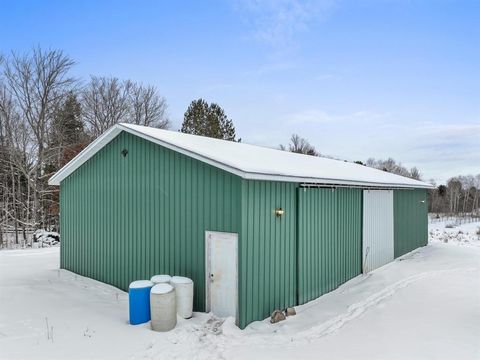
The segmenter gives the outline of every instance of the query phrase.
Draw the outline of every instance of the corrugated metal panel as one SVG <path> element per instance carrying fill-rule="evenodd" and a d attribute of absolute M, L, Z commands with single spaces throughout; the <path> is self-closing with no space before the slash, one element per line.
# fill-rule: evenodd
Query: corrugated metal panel
<path fill-rule="evenodd" d="M 164 273 L 191 277 L 195 283 L 194 309 L 200 311 L 204 310 L 205 290 L 204 238 L 206 230 L 232 232 L 240 232 L 241 179 L 235 176 L 127 133 L 122 133 L 97 154 L 61 183 L 61 228 L 62 234 L 61 267 L 85 276 L 91 277 L 126 290 L 132 280 L 150 278 L 153 274 Z M 121 155 L 122 149 L 129 150 L 126 158 Z"/>
<path fill-rule="evenodd" d="M 61 221 L 62 229 L 61 267 L 114 285 L 125 290 L 133 279 L 148 278 L 155 273 L 168 273 L 191 277 L 195 282 L 194 309 L 200 311 L 204 310 L 205 292 L 205 249 L 204 238 L 206 230 L 239 233 L 239 326 L 243 328 L 250 322 L 263 319 L 274 309 L 296 304 L 298 278 L 298 300 L 303 303 L 330 291 L 361 272 L 362 189 L 299 189 L 297 204 L 297 184 L 292 183 L 246 180 L 129 134 L 122 133 L 61 183 Z M 402 190 L 396 197 L 395 256 L 426 240 L 426 206 L 413 215 L 412 208 L 415 201 L 407 197 L 416 192 Z M 285 215 L 278 219 L 273 212 L 279 207 L 285 208 Z M 414 236 L 404 230 L 413 223 L 416 231 Z M 121 155 L 122 149 L 129 149 L 126 158 Z"/>
<path fill-rule="evenodd" d="M 361 189 L 355 189 L 339 188 L 337 192 L 338 225 L 337 227 L 339 242 L 341 246 L 339 250 L 343 253 L 341 269 L 343 268 L 344 272 L 340 278 L 341 282 L 345 282 L 362 273 L 362 197 L 363 193 Z"/>
<path fill-rule="evenodd" d="M 362 193 L 360 189 L 341 188 L 337 189 L 321 188 L 298 188 L 298 303 L 302 304 L 318 297 L 332 290 L 353 277 L 361 273 L 361 259 Z"/>
<path fill-rule="evenodd" d="M 394 228 L 395 258 L 396 258 L 419 247 L 427 245 L 428 239 L 428 220 L 427 197 L 427 191 L 423 189 L 417 189 L 413 190 L 394 190 Z"/>
<path fill-rule="evenodd" d="M 363 197 L 363 271 L 366 273 L 394 260 L 393 208 L 393 190 L 364 190 Z"/>
<path fill-rule="evenodd" d="M 242 184 L 242 227 L 239 245 L 239 325 L 242 329 L 249 323 L 256 320 L 261 320 L 269 316 L 272 310 L 281 309 L 295 304 L 296 276 L 295 224 L 296 220 L 295 193 L 296 184 L 291 183 L 244 180 Z M 275 208 L 281 208 L 285 210 L 285 214 L 279 218 L 275 216 Z"/>

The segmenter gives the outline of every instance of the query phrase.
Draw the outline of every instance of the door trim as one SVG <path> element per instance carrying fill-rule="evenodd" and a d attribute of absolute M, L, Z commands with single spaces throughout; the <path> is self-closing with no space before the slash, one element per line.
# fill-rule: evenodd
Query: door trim
<path fill-rule="evenodd" d="M 211 235 L 218 234 L 224 234 L 235 235 L 235 250 L 236 254 L 235 263 L 235 313 L 236 323 L 238 323 L 239 315 L 239 310 L 238 305 L 239 301 L 238 296 L 239 293 L 238 288 L 238 273 L 239 275 L 238 266 L 238 233 L 211 231 L 206 230 L 205 233 L 205 312 L 211 312 L 210 282 L 210 244 L 209 240 Z"/>

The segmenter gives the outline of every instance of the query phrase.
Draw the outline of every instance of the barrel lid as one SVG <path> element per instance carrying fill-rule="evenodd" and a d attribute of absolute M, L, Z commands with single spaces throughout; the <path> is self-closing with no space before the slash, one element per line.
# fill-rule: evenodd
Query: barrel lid
<path fill-rule="evenodd" d="M 151 294 L 165 294 L 170 292 L 175 289 L 170 285 L 165 283 L 160 283 L 162 284 L 156 284 L 151 290 Z"/>
<path fill-rule="evenodd" d="M 173 276 L 170 281 L 170 283 L 183 284 L 188 284 L 193 282 L 192 280 L 186 277 L 177 276 Z"/>
<path fill-rule="evenodd" d="M 152 287 L 154 284 L 149 280 L 136 280 L 138 281 L 133 281 L 129 286 L 130 289 L 137 288 L 143 288 Z"/>
<path fill-rule="evenodd" d="M 151 277 L 150 281 L 156 284 L 161 283 L 166 283 L 170 282 L 172 276 L 163 274 L 161 275 L 155 275 Z"/>

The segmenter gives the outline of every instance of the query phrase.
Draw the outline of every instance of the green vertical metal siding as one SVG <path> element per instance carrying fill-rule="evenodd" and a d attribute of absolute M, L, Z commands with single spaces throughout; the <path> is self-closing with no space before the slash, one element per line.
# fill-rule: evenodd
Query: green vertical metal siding
<path fill-rule="evenodd" d="M 126 290 L 132 280 L 150 278 L 153 274 L 163 273 L 187 276 L 195 281 L 194 310 L 204 311 L 205 289 L 205 246 L 204 235 L 206 230 L 232 232 L 240 232 L 240 218 L 242 182 L 241 178 L 127 133 L 121 133 L 93 157 L 61 183 L 61 224 L 62 228 L 61 267 L 82 275 L 94 278 Z M 121 152 L 124 148 L 128 150 L 127 156 L 123 157 Z"/>
<path fill-rule="evenodd" d="M 427 245 L 428 239 L 428 216 L 427 191 L 423 189 L 416 189 L 414 190 L 394 190 L 394 254 L 395 258 L 405 254 L 419 247 Z"/>
<path fill-rule="evenodd" d="M 337 212 L 338 216 L 337 223 L 337 233 L 340 246 L 340 253 L 343 254 L 340 258 L 340 270 L 338 278 L 340 282 L 337 286 L 361 274 L 362 270 L 362 233 L 363 215 L 362 211 L 363 207 L 363 191 L 359 189 L 349 188 L 339 188 L 337 191 Z"/>
<path fill-rule="evenodd" d="M 269 316 L 272 310 L 295 305 L 296 281 L 296 261 L 295 238 L 296 206 L 295 202 L 296 184 L 292 183 L 245 180 L 242 183 L 242 221 L 239 245 L 239 325 L 242 329 L 249 323 L 256 320 L 261 320 Z M 279 218 L 275 216 L 275 208 L 281 208 L 285 210 L 285 214 Z"/>
<path fill-rule="evenodd" d="M 162 273 L 188 276 L 195 281 L 194 310 L 203 311 L 205 307 L 205 230 L 239 233 L 238 274 L 238 325 L 243 328 L 252 321 L 264 319 L 273 310 L 307 302 L 328 292 L 361 273 L 362 213 L 362 190 L 350 188 L 300 188 L 294 183 L 245 180 L 216 168 L 127 133 L 122 133 L 61 183 L 61 224 L 62 228 L 61 267 L 85 276 L 91 277 L 126 290 L 131 281 Z M 394 197 L 395 237 L 395 258 L 427 243 L 427 207 L 425 190 L 395 190 Z M 286 212 L 282 217 L 275 217 L 275 209 L 282 207 Z M 122 149 L 129 150 L 126 158 L 121 155 Z"/>
<path fill-rule="evenodd" d="M 361 273 L 362 210 L 362 191 L 358 189 L 338 188 L 298 188 L 298 303 L 303 304 L 328 292 Z"/>

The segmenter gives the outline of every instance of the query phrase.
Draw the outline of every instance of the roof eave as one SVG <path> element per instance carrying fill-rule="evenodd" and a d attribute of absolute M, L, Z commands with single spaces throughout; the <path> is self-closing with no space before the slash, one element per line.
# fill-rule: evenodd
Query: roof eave
<path fill-rule="evenodd" d="M 167 148 L 198 160 L 231 173 L 245 179 L 254 180 L 263 180 L 322 184 L 337 185 L 346 185 L 366 187 L 411 188 L 432 188 L 434 187 L 426 183 L 414 184 L 383 183 L 336 179 L 328 179 L 281 175 L 282 174 L 268 174 L 252 172 L 247 172 L 223 163 L 219 162 L 182 148 L 175 145 L 158 139 L 120 124 L 117 124 L 108 130 L 83 150 L 74 158 L 48 180 L 48 185 L 60 185 L 61 182 L 93 156 L 97 152 L 117 136 L 120 132 L 125 131 L 132 134 Z"/>
<path fill-rule="evenodd" d="M 102 148 L 122 131 L 121 125 L 115 125 L 91 143 L 76 156 L 59 170 L 51 177 L 49 178 L 48 183 L 50 185 L 59 186 L 61 182 L 78 168 L 84 163 L 89 160 L 92 156 Z"/>
<path fill-rule="evenodd" d="M 375 182 L 359 181 L 353 180 L 331 179 L 291 176 L 256 173 L 247 172 L 243 177 L 243 178 L 251 180 L 259 180 L 280 181 L 305 183 L 331 185 L 333 186 L 338 185 L 342 185 L 375 188 L 373 187 L 382 188 L 409 188 L 407 189 L 418 188 L 430 189 L 434 187 L 428 183 L 418 184 L 403 184 L 395 183 Z"/>

